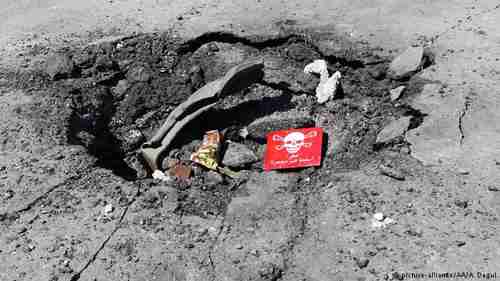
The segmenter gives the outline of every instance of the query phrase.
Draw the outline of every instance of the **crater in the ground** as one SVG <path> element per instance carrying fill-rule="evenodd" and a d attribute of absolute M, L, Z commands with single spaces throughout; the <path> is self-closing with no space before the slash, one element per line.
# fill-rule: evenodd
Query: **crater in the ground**
<path fill-rule="evenodd" d="M 222 76 L 231 67 L 251 59 L 263 59 L 265 65 L 263 81 L 226 98 L 213 110 L 194 121 L 178 137 L 170 156 L 186 161 L 205 131 L 214 129 L 225 130 L 227 138 L 242 142 L 261 156 L 264 146 L 261 138 L 239 139 L 237 132 L 244 127 L 259 128 L 254 122 L 287 122 L 287 118 L 303 118 L 311 120 L 326 131 L 325 157 L 320 170 L 334 171 L 358 168 L 360 164 L 375 155 L 374 144 L 377 134 L 388 119 L 413 114 L 412 128 L 419 125 L 422 115 L 406 106 L 398 106 L 390 100 L 389 91 L 399 85 L 410 85 L 401 100 L 406 100 L 420 87 L 411 84 L 415 81 L 397 82 L 385 77 L 388 61 L 375 55 L 364 45 L 360 47 L 339 36 L 313 33 L 290 34 L 277 37 L 241 37 L 228 33 L 215 32 L 188 40 L 175 39 L 167 34 L 146 34 L 98 44 L 92 44 L 80 49 L 73 49 L 64 55 L 71 59 L 73 69 L 51 85 L 51 93 L 59 98 L 69 112 L 66 117 L 66 136 L 69 142 L 85 146 L 91 154 L 97 157 L 100 165 L 129 180 L 134 180 L 145 176 L 145 169 L 137 152 L 140 145 L 152 136 L 173 109 L 203 85 Z M 227 179 L 220 181 L 207 177 L 207 171 L 197 167 L 188 189 L 179 187 L 182 212 L 203 215 L 223 213 L 237 182 Z M 341 71 L 343 96 L 322 106 L 316 103 L 314 93 L 319 78 L 302 73 L 304 66 L 315 59 L 328 60 L 330 72 Z M 263 163 L 259 162 L 247 168 L 259 172 Z M 405 143 L 392 144 L 403 148 Z M 338 46 L 331 49 L 324 46 Z"/>

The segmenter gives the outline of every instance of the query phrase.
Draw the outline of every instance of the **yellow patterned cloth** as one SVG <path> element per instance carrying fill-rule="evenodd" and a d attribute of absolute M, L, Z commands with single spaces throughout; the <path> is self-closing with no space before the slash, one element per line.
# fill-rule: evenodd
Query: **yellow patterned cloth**
<path fill-rule="evenodd" d="M 239 174 L 227 168 L 219 166 L 218 162 L 220 150 L 220 146 L 222 137 L 220 133 L 216 130 L 212 130 L 205 133 L 202 145 L 200 147 L 196 152 L 191 155 L 191 161 L 192 161 L 212 170 L 217 171 L 228 176 L 232 178 L 236 178 Z"/>

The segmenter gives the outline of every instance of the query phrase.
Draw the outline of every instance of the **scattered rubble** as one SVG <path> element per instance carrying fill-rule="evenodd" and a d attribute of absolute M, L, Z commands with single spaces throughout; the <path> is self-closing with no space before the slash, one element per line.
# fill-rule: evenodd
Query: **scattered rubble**
<path fill-rule="evenodd" d="M 156 191 L 160 194 L 164 195 L 162 203 L 163 207 L 164 208 L 169 211 L 173 211 L 177 209 L 179 205 L 179 195 L 177 190 L 175 187 L 164 185 L 162 185 L 157 186 L 153 186 L 152 191 Z"/>
<path fill-rule="evenodd" d="M 488 186 L 488 190 L 494 192 L 499 192 L 500 190 L 500 188 L 499 187 L 493 186 L 489 185 L 491 186 Z"/>
<path fill-rule="evenodd" d="M 405 116 L 390 123 L 385 127 L 382 130 L 377 136 L 376 143 L 380 144 L 389 142 L 405 134 L 408 129 L 410 125 L 411 116 Z"/>
<path fill-rule="evenodd" d="M 74 70 L 74 64 L 69 54 L 65 53 L 57 53 L 47 58 L 46 64 L 46 71 L 50 78 L 50 79 L 55 80 L 69 77 L 73 74 Z"/>
<path fill-rule="evenodd" d="M 377 80 L 382 80 L 385 78 L 387 70 L 385 65 L 381 64 L 382 65 L 377 65 L 373 67 L 372 67 L 368 70 L 371 77 Z"/>
<path fill-rule="evenodd" d="M 399 80 L 407 79 L 412 75 L 421 70 L 423 62 L 424 56 L 424 48 L 420 46 L 418 47 L 410 47 L 393 60 L 389 66 L 388 74 L 392 79 Z"/>
<path fill-rule="evenodd" d="M 238 134 L 242 139 L 246 139 L 248 137 L 249 133 L 247 128 L 245 127 L 241 129 L 240 129 L 238 133 Z"/>
<path fill-rule="evenodd" d="M 164 169 L 162 170 L 168 170 L 175 166 L 176 165 L 180 163 L 180 160 L 173 158 L 167 157 L 163 159 L 161 167 Z"/>
<path fill-rule="evenodd" d="M 134 129 L 132 129 L 125 134 L 122 144 L 123 150 L 129 152 L 127 151 L 132 151 L 140 147 L 141 144 L 145 141 L 145 137 L 140 130 Z"/>
<path fill-rule="evenodd" d="M 221 184 L 224 180 L 222 176 L 218 173 L 214 171 L 208 171 L 205 176 L 205 184 L 209 185 L 210 186 Z"/>
<path fill-rule="evenodd" d="M 268 134 L 274 131 L 312 127 L 314 127 L 315 123 L 314 119 L 312 117 L 302 114 L 302 116 L 299 114 L 293 114 L 296 116 L 281 115 L 275 116 L 271 116 L 260 118 L 251 123 L 248 127 L 249 137 L 250 137 L 258 141 L 265 141 Z"/>
<path fill-rule="evenodd" d="M 117 85 L 111 89 L 116 99 L 121 99 L 125 96 L 124 95 L 129 87 L 129 84 L 127 80 L 123 79 L 123 80 L 118 81 Z"/>
<path fill-rule="evenodd" d="M 152 178 L 155 179 L 160 180 L 166 182 L 171 182 L 173 181 L 172 178 L 166 175 L 161 171 L 159 170 L 155 170 L 152 174 Z"/>
<path fill-rule="evenodd" d="M 384 217 L 383 213 L 378 212 L 380 213 L 375 213 L 373 216 L 374 219 L 378 221 L 383 221 Z"/>
<path fill-rule="evenodd" d="M 398 100 L 404 91 L 406 87 L 404 86 L 400 86 L 391 90 L 390 91 L 390 95 L 391 101 L 395 101 Z"/>
<path fill-rule="evenodd" d="M 3 196 L 2 196 L 4 200 L 6 200 L 11 199 L 14 195 L 15 194 L 13 190 L 9 189 L 10 190 L 6 190 L 3 194 Z"/>
<path fill-rule="evenodd" d="M 369 259 L 365 258 L 355 258 L 356 265 L 361 269 L 362 269 L 368 266 L 369 262 Z"/>
<path fill-rule="evenodd" d="M 387 217 L 382 213 L 375 213 L 372 218 L 371 223 L 372 228 L 382 228 L 386 227 L 391 224 L 395 223 L 396 222 L 392 219 L 388 217 Z"/>
<path fill-rule="evenodd" d="M 227 147 L 222 160 L 222 165 L 232 168 L 236 168 L 240 169 L 245 167 L 259 160 L 258 159 L 254 152 L 244 145 L 239 143 L 228 141 Z"/>
<path fill-rule="evenodd" d="M 114 208 L 112 204 L 107 204 L 103 209 L 103 214 L 111 214 L 114 210 Z"/>
<path fill-rule="evenodd" d="M 278 280 L 282 278 L 283 273 L 283 269 L 277 265 L 267 262 L 266 263 L 262 265 L 258 272 L 261 278 L 261 280 L 270 280 L 268 281 L 274 280 Z"/>
<path fill-rule="evenodd" d="M 405 231 L 406 234 L 417 237 L 422 237 L 423 235 L 423 231 L 422 229 L 418 227 L 414 227 L 412 226 L 413 227 L 409 227 L 409 229 Z"/>
<path fill-rule="evenodd" d="M 28 230 L 26 226 L 21 226 L 17 227 L 14 231 L 17 235 L 21 235 L 25 233 Z"/>
<path fill-rule="evenodd" d="M 464 209 L 468 207 L 469 205 L 468 201 L 466 200 L 456 199 L 454 203 L 456 206 Z"/>
<path fill-rule="evenodd" d="M 380 173 L 386 176 L 393 178 L 397 180 L 405 180 L 405 176 L 401 170 L 385 165 L 383 165 L 383 164 L 379 166 Z"/>
<path fill-rule="evenodd" d="M 192 169 L 190 166 L 178 163 L 174 165 L 169 169 L 169 175 L 172 176 L 173 176 L 179 179 L 188 179 L 190 178 L 192 173 Z"/>
<path fill-rule="evenodd" d="M 127 72 L 126 76 L 128 81 L 132 83 L 137 82 L 144 82 L 148 81 L 151 77 L 152 75 L 152 71 L 148 66 L 144 64 L 145 65 L 138 65 L 134 66 Z"/>
<path fill-rule="evenodd" d="M 315 94 L 316 90 L 317 87 L 320 81 L 318 77 L 303 72 L 299 72 L 294 78 L 296 81 L 296 83 L 292 84 L 292 89 L 298 91 L 302 91 L 309 94 Z"/>

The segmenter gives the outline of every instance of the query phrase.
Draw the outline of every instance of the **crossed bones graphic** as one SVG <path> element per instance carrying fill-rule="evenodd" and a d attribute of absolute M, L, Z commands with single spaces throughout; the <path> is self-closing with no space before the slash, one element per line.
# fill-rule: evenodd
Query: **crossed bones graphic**
<path fill-rule="evenodd" d="M 312 146 L 312 142 L 306 142 L 305 140 L 316 137 L 318 132 L 312 131 L 306 134 L 299 132 L 292 132 L 288 134 L 284 137 L 277 135 L 273 135 L 273 141 L 279 141 L 283 143 L 275 146 L 276 150 L 280 150 L 285 149 L 288 153 L 293 155 L 297 153 L 303 147 L 308 148 Z"/>

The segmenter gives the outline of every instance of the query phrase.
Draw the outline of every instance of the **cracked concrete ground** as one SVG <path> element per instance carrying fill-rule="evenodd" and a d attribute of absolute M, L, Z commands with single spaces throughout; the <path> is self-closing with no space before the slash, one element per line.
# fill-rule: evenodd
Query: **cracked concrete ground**
<path fill-rule="evenodd" d="M 242 35 L 280 32 L 281 28 L 300 27 L 337 30 L 354 40 L 379 48 L 381 55 L 394 55 L 413 43 L 429 46 L 435 54 L 435 64 L 418 75 L 430 81 L 412 102 L 412 106 L 427 115 L 419 127 L 406 133 L 411 147 L 411 157 L 403 156 L 402 169 L 410 176 L 402 183 L 376 173 L 377 158 L 356 171 L 334 174 L 331 183 L 311 186 L 303 179 L 277 173 L 256 175 L 245 187 L 245 194 L 232 200 L 225 215 L 204 218 L 173 213 L 175 194 L 165 186 L 144 193 L 167 194 L 161 206 L 151 207 L 146 196 L 134 200 L 139 189 L 147 189 L 91 165 L 96 161 L 79 146 L 68 146 L 44 137 L 51 131 L 26 117 L 37 104 L 37 96 L 5 86 L 6 81 L 0 81 L 0 115 L 4 121 L 0 126 L 0 176 L 2 196 L 12 189 L 13 195 L 1 199 L 0 214 L 6 214 L 0 227 L 0 280 L 110 280 L 382 280 L 386 276 L 397 279 L 393 272 L 500 271 L 499 228 L 500 113 L 496 110 L 499 104 L 500 48 L 500 1 L 494 1 L 276 1 L 60 1 L 3 1 L 0 20 L 0 62 L 2 68 L 17 71 L 43 61 L 42 51 L 25 54 L 27 49 L 49 50 L 68 45 L 80 45 L 108 37 L 171 29 L 187 37 L 214 30 L 228 30 Z M 370 215 L 379 210 L 397 221 L 395 225 L 379 231 L 369 228 Z M 116 207 L 111 214 L 102 214 L 102 207 L 109 203 Z M 286 186 L 297 185 L 297 190 L 291 193 Z M 386 158 L 402 158 L 389 153 Z"/>

